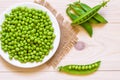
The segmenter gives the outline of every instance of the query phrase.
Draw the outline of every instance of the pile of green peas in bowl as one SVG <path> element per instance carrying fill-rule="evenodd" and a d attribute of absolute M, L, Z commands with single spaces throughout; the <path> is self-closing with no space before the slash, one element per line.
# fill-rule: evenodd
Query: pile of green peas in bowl
<path fill-rule="evenodd" d="M 1 26 L 1 32 L 0 30 L 1 38 L 0 36 L 1 43 L 1 47 L 3 51 L 8 53 L 9 54 L 9 58 L 10 60 L 14 59 L 20 62 L 20 63 L 24 63 L 31 62 L 29 63 L 36 62 L 42 62 L 45 57 L 46 56 L 48 55 L 50 51 L 53 47 L 53 43 L 56 36 L 54 33 L 54 29 L 52 25 L 52 23 L 49 17 L 45 11 L 44 13 L 44 11 L 32 8 L 29 8 L 25 6 L 20 6 L 10 10 L 12 11 L 8 14 L 5 14 L 5 18 Z"/>

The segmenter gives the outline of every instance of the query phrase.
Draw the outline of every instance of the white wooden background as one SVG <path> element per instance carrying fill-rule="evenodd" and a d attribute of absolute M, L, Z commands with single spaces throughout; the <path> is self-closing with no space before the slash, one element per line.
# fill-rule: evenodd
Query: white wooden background
<path fill-rule="evenodd" d="M 101 9 L 99 13 L 101 13 L 109 22 L 108 24 L 104 25 L 93 25 L 94 27 L 94 34 L 92 38 L 91 39 L 81 27 L 80 31 L 81 30 L 79 34 L 78 33 L 79 40 L 84 42 L 86 43 L 86 47 L 85 49 L 81 51 L 76 51 L 73 47 L 71 50 L 68 55 L 65 56 L 58 66 L 63 65 L 71 64 L 72 63 L 81 64 L 85 64 L 94 62 L 98 60 L 101 60 L 102 62 L 101 66 L 97 72 L 93 74 L 85 76 L 75 76 L 62 73 L 58 72 L 57 69 L 53 69 L 52 67 L 49 67 L 46 65 L 41 66 L 36 68 L 30 69 L 23 69 L 15 67 L 11 65 L 6 62 L 0 57 L 0 80 L 42 80 L 120 80 L 120 4 L 120 0 L 111 0 L 108 5 L 107 7 Z M 68 19 L 69 19 L 65 13 L 65 11 L 67 4 L 77 0 L 48 0 L 58 12 L 62 13 L 65 18 Z M 0 13 L 1 13 L 7 8 L 10 6 L 16 4 L 14 3 L 27 2 L 33 2 L 33 0 L 0 0 Z M 93 6 L 102 1 L 104 0 L 80 0 L 92 6 Z"/>

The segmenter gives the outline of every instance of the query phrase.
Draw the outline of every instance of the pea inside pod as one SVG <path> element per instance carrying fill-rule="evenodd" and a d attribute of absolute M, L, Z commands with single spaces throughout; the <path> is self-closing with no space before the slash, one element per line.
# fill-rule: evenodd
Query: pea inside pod
<path fill-rule="evenodd" d="M 91 64 L 83 65 L 77 65 L 73 64 L 71 65 L 61 66 L 58 68 L 60 72 L 64 72 L 69 74 L 80 75 L 85 75 L 93 73 L 98 70 L 98 69 L 100 65 L 101 61 L 97 61 L 97 62 Z"/>

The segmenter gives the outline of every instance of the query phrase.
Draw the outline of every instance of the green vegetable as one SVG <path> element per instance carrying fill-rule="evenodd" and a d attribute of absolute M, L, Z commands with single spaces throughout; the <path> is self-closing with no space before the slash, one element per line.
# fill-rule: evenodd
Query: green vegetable
<path fill-rule="evenodd" d="M 97 13 L 92 17 L 101 23 L 107 23 L 107 20 L 98 13 Z M 88 11 L 92 9 L 91 7 L 90 7 L 86 4 L 78 2 L 74 3 L 76 5 L 80 8 L 85 9 L 83 10 Z"/>
<path fill-rule="evenodd" d="M 44 57 L 48 55 L 50 50 L 53 48 L 53 43 L 55 38 L 54 29 L 52 26 L 52 23 L 49 17 L 46 12 L 43 12 L 43 11 L 31 8 L 23 7 L 18 7 L 14 9 L 13 8 L 10 14 L 5 14 L 5 19 L 2 24 L 1 26 L 2 30 L 0 36 L 1 43 L 1 47 L 3 51 L 8 53 L 9 54 L 9 58 L 10 60 L 14 59 L 17 60 L 22 63 L 33 62 L 41 62 L 44 58 Z"/>
<path fill-rule="evenodd" d="M 77 24 L 81 24 L 89 20 L 90 19 L 95 15 L 96 15 L 96 14 L 99 10 L 100 8 L 105 6 L 106 5 L 108 1 L 106 1 L 94 7 L 90 10 L 86 12 L 86 13 L 82 15 L 78 18 L 73 21 L 72 23 L 73 25 Z"/>
<path fill-rule="evenodd" d="M 92 26 L 87 22 L 83 23 L 80 25 L 87 31 L 90 36 L 92 36 L 93 33 Z M 70 12 L 71 10 L 71 8 L 69 6 L 66 10 L 67 15 L 71 18 L 72 21 L 78 18 L 79 16 L 74 14 Z"/>
<path fill-rule="evenodd" d="M 83 9 L 78 7 L 78 6 L 72 4 L 68 5 L 71 7 L 76 14 L 80 16 L 86 13 Z M 92 19 L 88 20 L 88 22 L 96 24 L 100 22 L 96 21 L 94 18 L 90 18 Z"/>
<path fill-rule="evenodd" d="M 83 65 L 74 65 L 76 64 L 71 65 L 61 66 L 58 68 L 60 72 L 64 72 L 69 74 L 78 75 L 85 75 L 93 73 L 98 70 L 98 69 L 100 65 L 101 61 L 97 61 L 97 62 L 91 64 Z"/>

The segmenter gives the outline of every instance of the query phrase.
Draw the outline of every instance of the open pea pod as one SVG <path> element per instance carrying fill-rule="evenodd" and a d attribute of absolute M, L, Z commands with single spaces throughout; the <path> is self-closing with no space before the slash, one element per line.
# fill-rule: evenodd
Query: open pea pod
<path fill-rule="evenodd" d="M 100 4 L 95 6 L 90 10 L 88 11 L 84 14 L 80 16 L 72 22 L 72 25 L 81 24 L 89 20 L 94 16 L 95 16 L 97 12 L 109 2 L 109 0 L 108 0 L 106 1 L 105 1 Z"/>
<path fill-rule="evenodd" d="M 88 33 L 90 37 L 92 37 L 93 31 L 92 26 L 88 23 L 90 22 L 84 22 L 86 23 L 82 23 L 81 25 Z M 67 15 L 71 18 L 72 21 L 78 18 L 79 16 L 72 13 L 71 12 L 71 8 L 69 6 L 66 10 Z"/>
<path fill-rule="evenodd" d="M 97 62 L 91 64 L 83 65 L 79 65 L 73 64 L 71 65 L 61 66 L 58 68 L 60 72 L 64 72 L 69 74 L 78 75 L 87 75 L 93 73 L 98 70 L 98 69 L 100 65 L 101 61 L 97 61 Z"/>
<path fill-rule="evenodd" d="M 92 9 L 91 7 L 84 3 L 77 2 L 73 3 L 78 6 L 80 8 L 85 9 L 83 10 L 88 11 Z M 95 13 L 97 14 L 92 17 L 98 21 L 98 22 L 103 23 L 107 23 L 108 21 L 102 16 L 98 13 Z"/>
<path fill-rule="evenodd" d="M 80 16 L 86 13 L 83 9 L 76 5 L 71 4 L 69 5 L 76 14 Z M 93 18 L 89 19 L 91 20 L 88 20 L 89 23 L 98 24 L 99 22 Z"/>

